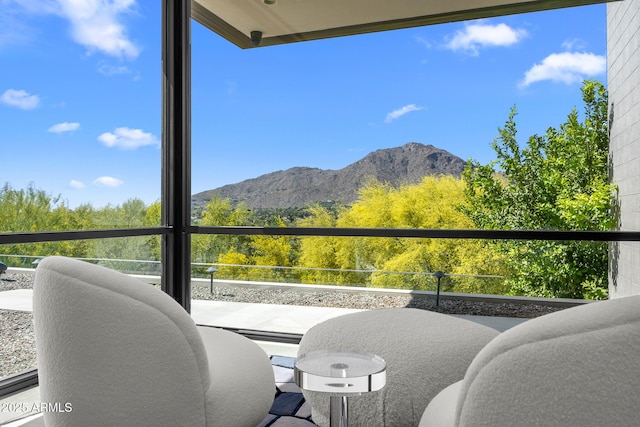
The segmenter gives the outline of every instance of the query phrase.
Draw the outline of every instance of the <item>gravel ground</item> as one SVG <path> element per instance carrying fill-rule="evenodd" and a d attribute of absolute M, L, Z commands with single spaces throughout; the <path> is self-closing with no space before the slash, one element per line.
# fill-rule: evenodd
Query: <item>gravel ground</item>
<path fill-rule="evenodd" d="M 192 289 L 192 295 L 194 299 L 198 299 L 237 302 L 263 303 L 310 306 L 368 309 L 395 307 L 409 307 L 435 311 L 448 314 L 463 314 L 510 317 L 531 318 L 559 310 L 560 308 L 537 304 L 493 303 L 480 301 L 452 300 L 442 298 L 438 307 L 434 297 L 415 297 L 400 295 L 384 295 L 364 293 L 356 293 L 321 291 L 299 291 L 286 289 L 270 288 L 263 289 L 218 286 L 214 286 L 212 294 L 208 284 L 204 286 L 197 286 Z"/>
<path fill-rule="evenodd" d="M 32 318 L 32 314 L 28 312 L 5 310 L 0 310 L 0 378 L 9 375 L 21 372 L 35 367 L 36 363 L 34 329 Z M 7 273 L 0 277 L 0 291 L 5 291 L 19 289 L 32 289 L 32 275 L 26 274 Z"/>
<path fill-rule="evenodd" d="M 475 301 L 441 299 L 440 306 L 436 307 L 434 298 L 413 297 L 401 295 L 385 295 L 322 291 L 298 291 L 286 289 L 270 288 L 242 287 L 214 286 L 213 293 L 209 292 L 209 284 L 193 287 L 192 294 L 194 299 L 216 300 L 221 301 L 293 305 L 369 309 L 393 307 L 410 307 L 452 314 L 464 314 L 528 318 L 536 317 L 551 312 L 559 310 L 559 308 L 536 304 L 494 303 Z M 35 346 L 32 317 L 31 313 L 6 310 L 0 310 L 0 378 L 35 367 Z M 30 274 L 7 273 L 0 280 L 0 291 L 32 288 L 32 278 Z"/>

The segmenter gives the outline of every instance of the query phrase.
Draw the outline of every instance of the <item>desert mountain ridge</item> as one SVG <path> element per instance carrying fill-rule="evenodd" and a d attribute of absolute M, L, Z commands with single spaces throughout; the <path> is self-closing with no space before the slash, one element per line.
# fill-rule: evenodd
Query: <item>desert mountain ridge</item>
<path fill-rule="evenodd" d="M 399 147 L 377 150 L 368 154 L 363 158 L 339 170 L 326 170 L 308 167 L 294 167 L 286 170 L 273 172 L 240 182 L 201 192 L 192 196 L 192 205 L 194 209 L 204 207 L 215 193 L 224 198 L 229 198 L 235 204 L 242 202 L 255 209 L 266 209 L 302 207 L 318 202 L 335 201 L 348 205 L 357 199 L 357 190 L 371 178 L 394 185 L 418 183 L 425 175 L 452 175 L 460 178 L 466 162 L 459 157 L 436 147 L 415 142 L 411 142 Z"/>

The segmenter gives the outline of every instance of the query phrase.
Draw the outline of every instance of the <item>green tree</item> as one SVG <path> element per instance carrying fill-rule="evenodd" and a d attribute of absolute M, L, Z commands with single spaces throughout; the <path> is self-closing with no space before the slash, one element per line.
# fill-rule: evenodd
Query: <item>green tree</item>
<path fill-rule="evenodd" d="M 5 232 L 22 232 L 49 231 L 51 226 L 53 209 L 57 206 L 63 204 L 59 196 L 55 197 L 30 185 L 26 189 L 15 190 L 7 182 L 0 191 L 0 231 Z M 59 226 L 53 229 L 60 230 Z"/>
<path fill-rule="evenodd" d="M 85 230 L 95 228 L 94 215 L 94 208 L 89 204 L 83 204 L 72 210 L 63 204 L 54 208 L 51 214 L 51 227 L 55 230 Z M 42 242 L 43 250 L 41 254 L 51 255 L 53 254 L 78 258 L 89 257 L 93 252 L 93 242 L 90 240 L 70 240 L 72 241 L 50 242 Z"/>
<path fill-rule="evenodd" d="M 608 147 L 607 92 L 603 85 L 595 81 L 585 81 L 582 87 L 582 96 L 585 106 L 582 122 L 575 107 L 558 129 L 550 127 L 543 136 L 533 135 L 528 139 L 525 147 L 521 148 L 516 138 L 515 106 L 511 111 L 505 125 L 492 145 L 497 155 L 497 160 L 487 165 L 469 161 L 463 175 L 468 203 L 466 211 L 478 227 L 487 229 L 588 230 L 609 230 L 616 223 L 612 212 L 615 188 L 608 180 Z M 512 293 L 534 296 L 600 299 L 607 297 L 607 242 L 500 241 L 495 243 L 497 249 L 506 255 L 513 274 L 507 279 Z"/>
<path fill-rule="evenodd" d="M 143 227 L 159 227 L 161 224 L 161 214 L 162 216 L 161 203 L 156 201 L 148 206 L 144 214 L 143 223 Z M 151 260 L 157 261 L 161 261 L 161 236 L 150 236 L 146 238 L 146 244 L 147 244 Z"/>
<path fill-rule="evenodd" d="M 192 259 L 194 262 L 211 263 L 217 261 L 220 255 L 230 251 L 249 255 L 250 251 L 250 236 L 219 235 L 203 235 L 194 235 L 192 239 Z M 204 226 L 240 226 L 247 225 L 250 221 L 251 217 L 251 213 L 246 204 L 240 203 L 234 208 L 230 199 L 214 196 L 207 204 L 202 212 L 202 217 L 200 224 Z"/>
<path fill-rule="evenodd" d="M 0 190 L 0 232 L 10 233 L 15 232 L 55 231 L 93 228 L 93 212 L 90 206 L 86 205 L 81 206 L 75 211 L 68 208 L 59 196 L 52 196 L 30 184 L 26 189 L 13 189 L 7 182 Z M 79 257 L 87 256 L 92 246 L 85 241 L 63 241 L 61 242 L 45 242 L 16 245 L 3 245 L 0 249 L 0 253 L 15 255 L 45 256 L 55 254 Z M 14 265 L 30 266 L 32 260 L 15 257 L 11 259 L 4 259 Z"/>
<path fill-rule="evenodd" d="M 147 237 L 143 236 L 102 239 L 93 241 L 93 257 L 108 260 L 103 263 L 108 267 L 125 272 L 149 272 L 158 273 L 157 265 L 152 265 L 145 262 L 132 264 L 132 260 L 146 261 L 153 260 L 154 256 L 151 252 Z M 147 219 L 147 207 L 143 201 L 136 198 L 131 198 L 119 205 L 114 206 L 109 204 L 95 212 L 96 223 L 99 228 L 135 228 L 144 227 Z"/>

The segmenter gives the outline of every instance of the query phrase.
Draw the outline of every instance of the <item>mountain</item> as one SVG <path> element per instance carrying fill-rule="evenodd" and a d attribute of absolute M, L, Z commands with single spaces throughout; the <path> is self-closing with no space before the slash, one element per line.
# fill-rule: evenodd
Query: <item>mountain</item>
<path fill-rule="evenodd" d="M 399 147 L 374 151 L 363 158 L 339 170 L 325 170 L 307 167 L 296 167 L 267 174 L 251 179 L 199 193 L 192 196 L 192 204 L 194 208 L 203 207 L 211 198 L 213 194 L 218 194 L 222 197 L 231 199 L 234 204 L 242 201 L 252 208 L 261 209 L 303 207 L 315 202 L 336 201 L 349 204 L 357 199 L 357 192 L 368 179 L 374 178 L 381 182 L 395 184 L 411 184 L 419 182 L 425 175 L 452 175 L 460 177 L 466 163 L 462 159 L 446 151 L 433 146 L 412 142 Z"/>

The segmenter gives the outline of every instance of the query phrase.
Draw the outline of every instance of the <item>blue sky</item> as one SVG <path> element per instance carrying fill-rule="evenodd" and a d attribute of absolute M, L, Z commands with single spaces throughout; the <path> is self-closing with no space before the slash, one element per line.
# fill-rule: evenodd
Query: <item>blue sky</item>
<path fill-rule="evenodd" d="M 580 84 L 587 77 L 606 83 L 606 5 L 582 7 L 246 50 L 240 49 L 192 21 L 192 189 L 195 193 L 297 165 L 339 170 L 375 150 L 416 142 L 435 145 L 465 159 L 472 158 L 486 164 L 495 157 L 490 145 L 514 104 L 518 109 L 517 123 L 521 140 L 561 123 L 574 106 L 581 109 Z M 149 203 L 160 199 L 161 82 L 161 2 L 126 0 L 0 0 L 0 183 L 23 189 L 30 184 L 64 200 L 71 208 L 87 202 L 95 206 L 117 205 L 135 196 Z"/>

